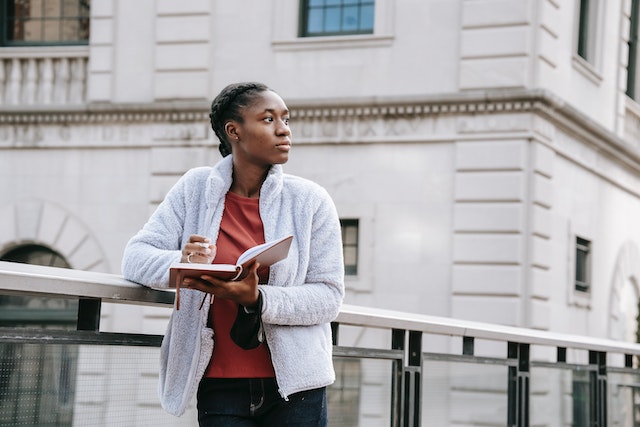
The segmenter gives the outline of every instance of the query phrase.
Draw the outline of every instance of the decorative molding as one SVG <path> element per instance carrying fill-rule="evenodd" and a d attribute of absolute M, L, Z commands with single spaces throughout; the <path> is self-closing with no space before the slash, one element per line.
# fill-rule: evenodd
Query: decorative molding
<path fill-rule="evenodd" d="M 638 313 L 637 304 L 640 293 L 640 251 L 637 245 L 631 241 L 627 241 L 621 247 L 618 253 L 613 275 L 613 282 L 610 289 L 608 338 L 620 341 L 626 341 L 631 337 L 635 338 L 635 334 L 637 327 L 637 319 Z M 629 303 L 634 305 L 632 312 L 628 310 Z M 634 295 L 635 299 L 628 299 L 629 295 Z"/>
<path fill-rule="evenodd" d="M 559 131 L 565 132 L 598 152 L 603 153 L 640 174 L 640 148 L 636 148 L 556 96 L 544 90 L 515 90 L 506 90 L 417 97 L 368 97 L 360 99 L 292 100 L 288 101 L 292 114 L 292 124 L 298 143 L 379 142 L 387 142 L 460 138 L 461 134 L 482 132 L 488 134 L 518 132 L 520 136 L 539 137 L 546 140 L 553 137 Z M 0 107 L 0 125 L 27 125 L 39 124 L 92 125 L 101 123 L 135 125 L 201 122 L 208 125 L 209 100 L 185 102 L 163 102 L 144 104 L 91 104 L 75 106 L 60 106 Z M 538 128 L 544 123 L 544 129 Z"/>
<path fill-rule="evenodd" d="M 0 236 L 0 251 L 4 252 L 26 244 L 39 244 L 50 248 L 61 254 L 74 269 L 104 272 L 109 271 L 107 259 L 99 243 L 89 228 L 78 218 L 61 206 L 46 200 L 34 199 L 26 199 L 4 206 L 0 206 L 0 222 L 2 226 Z"/>

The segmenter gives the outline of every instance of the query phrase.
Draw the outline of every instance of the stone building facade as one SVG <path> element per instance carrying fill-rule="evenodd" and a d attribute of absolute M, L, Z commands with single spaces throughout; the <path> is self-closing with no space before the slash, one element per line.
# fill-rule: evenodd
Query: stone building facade
<path fill-rule="evenodd" d="M 123 248 L 182 173 L 192 167 L 216 162 L 220 157 L 208 121 L 209 102 L 227 83 L 249 80 L 264 81 L 285 99 L 292 111 L 293 151 L 285 170 L 317 181 L 331 193 L 342 219 L 357 220 L 357 273 L 347 275 L 347 303 L 546 330 L 625 340 L 636 340 L 640 277 L 640 107 L 633 94 L 638 6 L 636 0 L 440 0 L 355 2 L 372 14 L 360 33 L 332 31 L 306 38 L 303 33 L 306 1 L 94 0 L 90 6 L 90 36 L 84 45 L 5 45 L 0 51 L 0 257 L 28 244 L 51 249 L 73 268 L 118 273 Z M 103 316 L 104 329 L 163 333 L 167 316 L 152 308 L 106 307 Z M 353 335 L 348 345 L 385 339 L 372 334 Z M 380 407 L 374 403 L 360 409 L 366 419 L 376 419 Z"/>

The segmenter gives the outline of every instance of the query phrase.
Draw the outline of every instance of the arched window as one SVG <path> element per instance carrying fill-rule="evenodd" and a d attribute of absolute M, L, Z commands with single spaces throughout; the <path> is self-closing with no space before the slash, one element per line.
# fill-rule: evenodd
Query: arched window
<path fill-rule="evenodd" d="M 77 314 L 78 300 L 55 299 L 39 297 L 29 297 L 0 295 L 0 326 L 9 327 L 25 327 L 75 329 L 77 320 Z M 28 244 L 13 248 L 0 256 L 0 260 L 38 265 L 66 268 L 71 268 L 63 256 L 57 252 L 45 246 L 33 244 Z"/>
<path fill-rule="evenodd" d="M 73 410 L 78 353 L 78 346 L 55 344 L 29 344 L 0 342 L 0 425 L 41 425 L 72 426 Z M 78 300 L 67 299 L 5 295 L 0 295 L 0 326 L 7 328 L 69 329 L 76 329 L 78 305 Z M 0 255 L 0 260 L 66 268 L 71 267 L 63 256 L 51 249 L 42 245 L 28 244 L 13 248 Z"/>

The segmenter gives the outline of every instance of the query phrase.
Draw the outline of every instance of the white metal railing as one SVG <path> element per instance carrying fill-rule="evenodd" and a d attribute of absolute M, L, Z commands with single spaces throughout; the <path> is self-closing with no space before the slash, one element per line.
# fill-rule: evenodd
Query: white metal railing
<path fill-rule="evenodd" d="M 34 47 L 24 48 L 0 48 L 0 106 L 65 105 L 78 105 L 86 102 L 86 96 L 88 57 L 88 46 L 49 46 L 43 49 Z"/>
<path fill-rule="evenodd" d="M 530 380 L 538 375 L 539 384 L 549 385 L 549 377 L 559 381 L 560 393 L 566 393 L 567 381 L 571 390 L 571 372 L 587 372 L 588 403 L 583 415 L 594 425 L 636 426 L 633 415 L 623 415 L 623 403 L 638 398 L 640 374 L 635 367 L 634 357 L 640 356 L 640 345 L 599 338 L 549 332 L 345 304 L 333 325 L 334 339 L 334 357 L 364 360 L 386 360 L 393 364 L 388 395 L 390 424 L 419 426 L 426 414 L 420 414 L 424 401 L 421 391 L 427 388 L 433 372 L 426 368 L 426 363 L 473 364 L 478 373 L 490 364 L 505 367 L 503 400 L 493 408 L 493 412 L 505 411 L 499 421 L 482 425 L 499 425 L 526 426 L 533 415 L 529 408 Z M 117 275 L 4 262 L 0 262 L 0 294 L 76 298 L 87 303 L 80 306 L 78 316 L 79 328 L 86 331 L 59 333 L 47 331 L 17 332 L 0 327 L 0 344 L 21 342 L 28 343 L 88 344 L 124 346 L 158 346 L 160 341 L 158 335 L 122 334 L 102 334 L 98 332 L 101 302 L 136 304 L 171 307 L 174 299 L 173 291 L 150 289 L 127 281 Z M 387 349 L 376 346 L 353 345 L 345 346 L 338 342 L 344 326 L 391 332 L 391 342 Z M 433 335 L 459 338 L 463 341 L 460 350 L 445 344 L 449 351 L 439 352 L 425 351 L 421 337 Z M 485 341 L 506 344 L 507 351 L 500 357 L 476 356 L 473 343 Z M 531 356 L 534 347 L 556 349 L 557 360 L 538 360 Z M 567 359 L 567 349 L 586 352 L 589 361 L 582 365 Z M 477 397 L 495 396 L 495 390 L 488 392 L 480 387 Z M 549 392 L 549 402 L 556 402 L 552 386 Z M 553 375 L 539 376 L 545 370 L 553 370 Z M 564 416 L 571 411 L 558 409 L 558 413 Z M 536 398 L 540 399 L 540 389 L 538 385 Z M 579 415 L 574 405 L 574 417 Z"/>

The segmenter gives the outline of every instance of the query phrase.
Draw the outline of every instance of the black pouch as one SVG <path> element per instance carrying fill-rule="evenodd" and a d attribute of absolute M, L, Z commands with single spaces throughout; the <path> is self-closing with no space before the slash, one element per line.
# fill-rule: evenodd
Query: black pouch
<path fill-rule="evenodd" d="M 239 305 L 237 315 L 230 332 L 231 338 L 236 345 L 246 350 L 253 349 L 259 346 L 264 340 L 261 316 L 262 306 L 262 295 L 260 292 L 256 308 L 249 312 L 246 311 L 244 306 Z"/>

